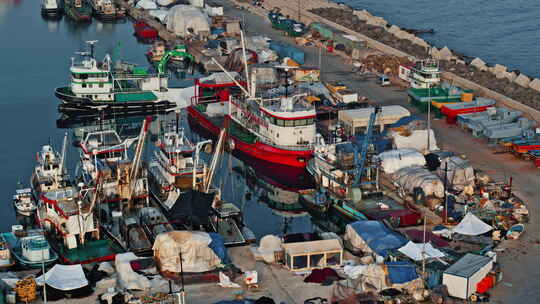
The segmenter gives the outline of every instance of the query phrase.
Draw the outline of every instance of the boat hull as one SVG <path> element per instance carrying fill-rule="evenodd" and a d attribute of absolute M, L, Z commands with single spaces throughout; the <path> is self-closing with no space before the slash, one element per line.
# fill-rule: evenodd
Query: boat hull
<path fill-rule="evenodd" d="M 61 91 L 65 88 L 57 88 L 55 91 L 55 96 L 62 101 L 58 108 L 59 111 L 63 113 L 89 113 L 108 112 L 112 111 L 124 113 L 131 113 L 135 114 L 143 112 L 156 112 L 163 111 L 175 107 L 176 105 L 166 100 L 152 101 L 141 101 L 125 102 L 105 101 L 95 102 L 88 98 L 83 98 L 67 94 Z"/>
<path fill-rule="evenodd" d="M 308 160 L 312 158 L 313 154 L 313 150 L 305 150 L 299 151 L 282 149 L 265 144 L 258 141 L 254 143 L 248 143 L 243 141 L 233 135 L 229 135 L 229 145 L 234 151 L 238 150 L 248 156 L 271 163 L 283 165 L 288 167 L 301 168 L 305 168 Z M 199 124 L 214 136 L 218 136 L 221 130 L 221 126 L 217 126 L 202 113 L 197 110 L 194 106 L 189 106 L 187 109 L 189 115 L 192 122 Z"/>

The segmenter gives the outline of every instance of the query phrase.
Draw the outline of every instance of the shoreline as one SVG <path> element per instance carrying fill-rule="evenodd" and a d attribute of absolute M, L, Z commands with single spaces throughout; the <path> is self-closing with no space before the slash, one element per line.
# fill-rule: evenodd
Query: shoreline
<path fill-rule="evenodd" d="M 479 95 L 494 99 L 501 105 L 524 112 L 535 121 L 540 122 L 540 79 L 531 79 L 525 75 L 509 71 L 505 66 L 497 64 L 491 67 L 479 58 L 474 59 L 468 63 L 454 54 L 446 46 L 440 50 L 431 46 L 421 38 L 403 31 L 396 25 L 391 25 L 383 18 L 371 15 L 367 10 L 355 10 L 346 4 L 339 4 L 325 0 L 312 0 L 307 3 L 302 3 L 302 7 L 295 6 L 296 3 L 282 0 L 266 0 L 264 6 L 267 10 L 279 6 L 283 13 L 296 18 L 300 15 L 300 21 L 305 23 L 316 22 L 321 22 L 340 30 L 357 36 L 366 41 L 369 47 L 390 55 L 401 57 L 426 58 L 429 50 L 433 58 L 438 59 L 444 72 L 443 79 L 466 88 L 475 90 Z M 239 5 L 245 5 L 249 3 L 238 2 Z"/>

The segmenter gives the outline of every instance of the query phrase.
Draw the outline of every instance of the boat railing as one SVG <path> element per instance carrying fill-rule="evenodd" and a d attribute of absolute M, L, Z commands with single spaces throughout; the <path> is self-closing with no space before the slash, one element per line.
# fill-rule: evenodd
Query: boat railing
<path fill-rule="evenodd" d="M 307 142 L 305 143 L 300 143 L 296 145 L 285 145 L 277 144 L 266 137 L 260 134 L 258 134 L 258 140 L 268 145 L 278 148 L 287 150 L 298 151 L 306 151 L 313 150 L 314 146 L 313 144 Z"/>
<path fill-rule="evenodd" d="M 166 77 L 159 74 L 142 74 L 122 73 L 115 73 L 112 75 L 114 79 L 118 80 L 123 79 L 139 79 L 158 78 L 162 78 Z"/>

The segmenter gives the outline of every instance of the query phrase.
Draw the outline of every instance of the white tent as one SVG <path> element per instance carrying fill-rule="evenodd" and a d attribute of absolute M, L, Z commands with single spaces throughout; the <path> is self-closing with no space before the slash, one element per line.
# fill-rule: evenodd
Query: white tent
<path fill-rule="evenodd" d="M 396 149 L 414 149 L 423 152 L 427 152 L 427 138 L 428 130 L 414 130 L 408 136 L 401 135 L 397 132 L 392 134 L 394 145 Z M 430 146 L 429 151 L 439 150 L 433 130 L 431 129 L 429 133 L 430 135 Z"/>
<path fill-rule="evenodd" d="M 465 235 L 474 236 L 480 235 L 490 231 L 493 229 L 492 227 L 481 220 L 473 214 L 469 212 L 465 216 L 459 224 L 452 229 L 452 233 L 457 233 Z"/>
<path fill-rule="evenodd" d="M 416 261 L 422 261 L 423 257 L 422 253 L 424 252 L 424 258 L 439 258 L 445 257 L 445 254 L 439 250 L 435 248 L 429 243 L 425 243 L 425 251 L 423 243 L 415 243 L 410 241 L 405 245 L 397 250 Z"/>
<path fill-rule="evenodd" d="M 72 265 L 65 265 L 55 264 L 50 270 L 45 273 L 45 283 L 51 287 L 63 291 L 67 291 L 80 288 L 88 285 L 88 281 L 86 278 L 81 265 L 80 264 Z M 37 284 L 43 285 L 43 275 L 36 279 Z"/>
<path fill-rule="evenodd" d="M 208 16 L 204 13 L 199 8 L 187 5 L 176 5 L 169 10 L 169 14 L 166 18 L 166 26 L 168 30 L 173 31 L 175 35 L 185 36 L 191 32 L 196 35 L 202 32 L 210 32 L 210 22 Z"/>

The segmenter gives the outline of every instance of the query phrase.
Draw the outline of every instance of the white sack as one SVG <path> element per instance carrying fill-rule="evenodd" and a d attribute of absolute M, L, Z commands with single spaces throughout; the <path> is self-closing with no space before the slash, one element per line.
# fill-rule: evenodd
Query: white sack
<path fill-rule="evenodd" d="M 56 289 L 67 291 L 80 288 L 88 285 L 88 282 L 83 271 L 81 264 L 71 265 L 65 265 L 55 264 L 50 270 L 45 273 L 45 283 L 50 286 Z M 43 275 L 36 279 L 36 283 L 43 286 L 43 279 L 44 281 Z"/>
<path fill-rule="evenodd" d="M 385 173 L 391 174 L 403 168 L 414 166 L 424 166 L 426 162 L 425 163 L 425 158 L 421 153 L 414 149 L 395 149 L 397 150 L 392 150 L 381 153 L 377 157 L 381 162 L 382 167 Z"/>
<path fill-rule="evenodd" d="M 220 270 L 219 275 L 219 281 L 218 285 L 225 288 L 240 288 L 240 285 L 237 284 L 231 281 L 229 277 L 222 272 Z"/>
<path fill-rule="evenodd" d="M 344 271 L 346 275 L 352 279 L 356 279 L 360 277 L 367 268 L 367 266 L 365 265 L 357 265 L 353 266 L 349 265 L 345 265 L 344 267 Z"/>
<path fill-rule="evenodd" d="M 141 259 L 131 252 L 126 252 L 128 253 L 117 254 L 115 258 L 115 267 L 117 271 L 118 275 L 118 281 L 120 286 L 128 290 L 146 290 L 150 289 L 151 285 L 150 281 L 146 277 L 135 272 L 132 268 L 130 262 L 134 260 Z"/>
<path fill-rule="evenodd" d="M 410 241 L 405 245 L 397 250 L 416 261 L 421 261 L 423 258 L 422 252 L 424 252 L 425 258 L 441 258 L 445 257 L 445 254 L 439 250 L 435 248 L 429 243 L 425 243 L 425 251 L 423 243 L 415 243 Z"/>
<path fill-rule="evenodd" d="M 409 136 L 403 136 L 396 132 L 392 134 L 394 145 L 396 149 L 414 149 L 423 152 L 427 152 L 427 138 L 428 130 L 413 130 Z M 440 150 L 438 148 L 433 130 L 430 130 L 430 147 L 429 151 Z"/>
<path fill-rule="evenodd" d="M 474 236 L 480 235 L 490 231 L 493 229 L 492 227 L 481 220 L 473 214 L 469 212 L 465 216 L 459 224 L 452 229 L 452 233 L 457 233 L 465 235 Z"/>
<path fill-rule="evenodd" d="M 156 0 L 156 3 L 161 6 L 167 6 L 172 4 L 176 1 L 174 0 Z"/>

